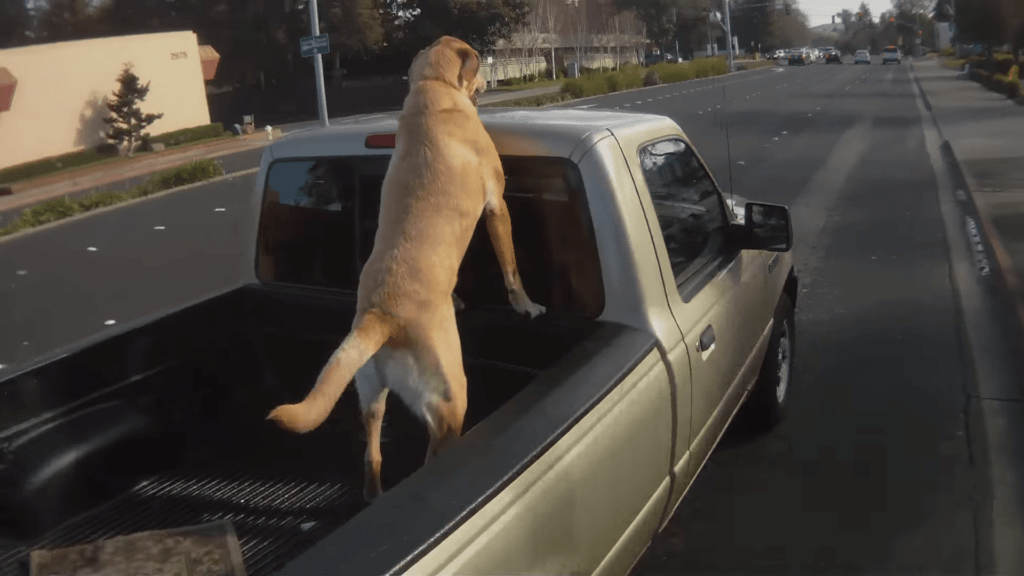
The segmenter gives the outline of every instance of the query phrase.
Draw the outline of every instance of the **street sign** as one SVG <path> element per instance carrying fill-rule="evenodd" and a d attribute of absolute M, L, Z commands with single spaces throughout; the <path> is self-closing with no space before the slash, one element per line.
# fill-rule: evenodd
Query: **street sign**
<path fill-rule="evenodd" d="M 329 42 L 327 33 L 314 36 L 300 38 L 300 46 L 301 56 L 308 57 L 318 54 L 326 54 L 330 52 Z"/>

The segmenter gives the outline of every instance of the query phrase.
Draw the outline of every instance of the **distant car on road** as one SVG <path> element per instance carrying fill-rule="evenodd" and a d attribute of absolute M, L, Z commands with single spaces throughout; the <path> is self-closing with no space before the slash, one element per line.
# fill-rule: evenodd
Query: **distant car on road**
<path fill-rule="evenodd" d="M 842 64 L 842 56 L 839 50 L 830 47 L 825 53 L 825 63 L 826 65 L 833 62 L 840 64 Z"/>
<path fill-rule="evenodd" d="M 871 62 L 870 57 L 870 53 L 866 50 L 858 50 L 854 56 L 854 63 L 857 64 L 864 63 L 870 65 Z"/>
<path fill-rule="evenodd" d="M 790 66 L 795 65 L 807 65 L 811 63 L 811 57 L 808 51 L 804 49 L 792 49 L 788 55 L 788 63 Z"/>
<path fill-rule="evenodd" d="M 883 49 L 882 56 L 882 64 L 884 65 L 890 62 L 894 62 L 901 65 L 901 53 L 898 47 L 894 46 L 888 46 Z"/>

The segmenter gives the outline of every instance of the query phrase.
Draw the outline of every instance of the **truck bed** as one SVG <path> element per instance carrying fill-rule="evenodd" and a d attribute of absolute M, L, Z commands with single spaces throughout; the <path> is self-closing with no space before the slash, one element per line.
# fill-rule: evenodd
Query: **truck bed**
<path fill-rule="evenodd" d="M 354 299 L 332 292 L 249 285 L 154 319 L 125 327 L 119 334 L 57 357 L 0 383 L 0 526 L 0 576 L 28 575 L 28 554 L 32 549 L 65 547 L 147 530 L 166 529 L 224 519 L 232 520 L 239 537 L 247 570 L 250 575 L 271 574 L 363 510 L 362 483 L 364 442 L 354 386 L 348 389 L 325 425 L 306 435 L 287 434 L 264 419 L 274 405 L 300 400 L 351 324 Z M 531 321 L 507 309 L 467 309 L 458 316 L 469 387 L 469 408 L 464 429 L 472 429 L 598 329 L 597 321 L 545 315 Z M 393 395 L 388 399 L 382 473 L 385 491 L 422 467 L 428 440 L 424 426 Z M 46 496 L 27 488 L 30 471 L 43 469 L 40 459 L 56 461 L 69 452 L 86 455 L 77 466 L 54 473 L 64 478 Z M 91 452 L 86 438 L 114 438 Z"/>

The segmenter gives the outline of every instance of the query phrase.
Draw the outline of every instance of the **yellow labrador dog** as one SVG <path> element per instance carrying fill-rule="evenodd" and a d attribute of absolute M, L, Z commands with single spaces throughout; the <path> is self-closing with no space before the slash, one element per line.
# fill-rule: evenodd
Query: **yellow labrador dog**
<path fill-rule="evenodd" d="M 380 217 L 373 250 L 360 275 L 356 315 L 351 330 L 321 372 L 311 392 L 301 403 L 276 407 L 268 417 L 286 429 L 302 433 L 314 429 L 325 420 L 354 375 L 367 436 L 364 495 L 369 501 L 380 495 L 380 433 L 387 392 L 393 389 L 407 406 L 424 421 L 431 435 L 427 461 L 461 433 L 467 402 L 467 386 L 456 323 L 453 296 L 458 271 L 478 221 L 483 213 L 514 310 L 534 317 L 546 310 L 529 299 L 520 280 L 513 248 L 510 219 L 503 197 L 505 178 L 496 148 L 475 110 L 477 95 L 486 87 L 479 75 L 479 54 L 466 43 L 446 35 L 415 56 L 409 72 L 410 89 L 399 118 L 395 149 L 382 185 Z"/>

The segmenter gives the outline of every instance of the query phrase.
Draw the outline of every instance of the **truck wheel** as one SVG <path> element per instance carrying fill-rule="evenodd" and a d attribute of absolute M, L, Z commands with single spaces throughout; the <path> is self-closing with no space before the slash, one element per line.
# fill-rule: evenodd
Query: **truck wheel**
<path fill-rule="evenodd" d="M 794 372 L 793 363 L 796 340 L 794 316 L 794 308 L 788 296 L 783 294 L 778 302 L 774 315 L 774 322 L 766 353 L 758 379 L 745 406 L 746 413 L 744 419 L 753 431 L 765 432 L 773 428 L 782 420 L 789 402 Z"/>

